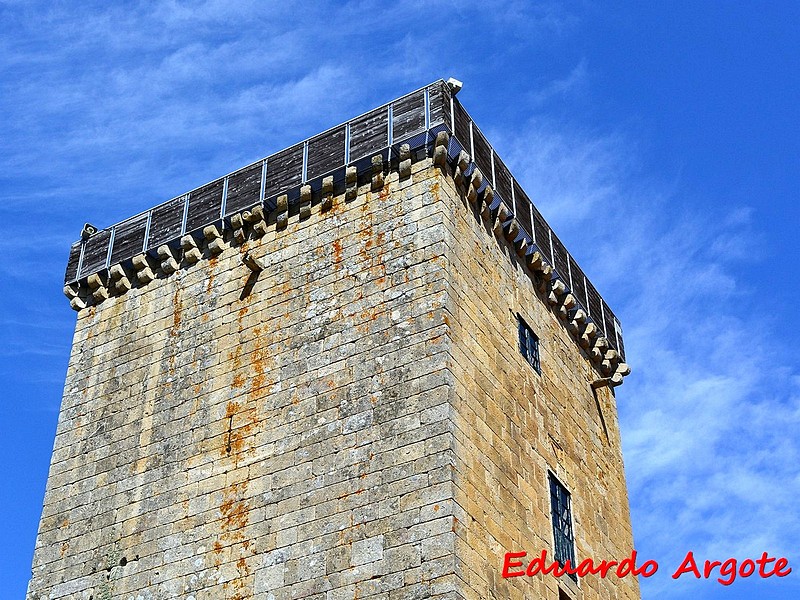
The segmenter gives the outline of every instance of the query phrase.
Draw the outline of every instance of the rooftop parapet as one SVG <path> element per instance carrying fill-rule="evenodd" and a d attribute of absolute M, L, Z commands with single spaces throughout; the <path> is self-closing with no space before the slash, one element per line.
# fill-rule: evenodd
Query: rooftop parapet
<path fill-rule="evenodd" d="M 256 227 L 266 227 L 266 215 L 276 214 L 277 228 L 290 211 L 308 204 L 311 193 L 326 195 L 352 190 L 354 180 L 366 173 L 373 174 L 377 165 L 398 165 L 402 173 L 405 161 L 427 157 L 449 164 L 456 180 L 473 203 L 479 198 L 491 221 L 498 223 L 506 238 L 537 274 L 540 290 L 584 348 L 597 355 L 599 364 L 610 351 L 616 364 L 625 359 L 622 333 L 619 321 L 468 114 L 445 81 L 433 83 L 105 229 L 84 228 L 82 239 L 72 244 L 65 276 L 65 292 L 77 311 L 87 304 L 80 300 L 90 289 L 89 302 L 103 301 L 108 289 L 121 294 L 132 286 L 127 275 L 135 270 L 142 285 L 154 277 L 151 266 L 159 264 L 166 276 L 178 269 L 178 255 L 191 264 L 200 259 L 198 244 L 205 240 L 212 254 L 221 250 L 220 241 L 227 230 L 239 236 L 245 220 Z"/>

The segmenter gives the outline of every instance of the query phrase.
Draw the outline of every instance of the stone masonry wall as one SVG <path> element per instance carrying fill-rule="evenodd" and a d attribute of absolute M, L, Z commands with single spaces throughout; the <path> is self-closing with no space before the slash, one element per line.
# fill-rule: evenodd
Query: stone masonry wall
<path fill-rule="evenodd" d="M 535 291 L 528 272 L 505 241 L 491 231 L 457 191 L 448 166 L 444 174 L 425 159 L 401 177 L 392 171 L 377 192 L 364 184 L 353 201 L 337 196 L 330 211 L 315 203 L 309 216 L 291 215 L 287 229 L 276 231 L 274 220 L 263 237 L 229 245 L 219 254 L 79 312 L 27 599 L 267 599 L 356 600 L 559 598 L 559 582 L 571 598 L 639 598 L 635 580 L 584 578 L 577 587 L 550 577 L 501 579 L 504 552 L 553 550 L 547 472 L 550 468 L 572 492 L 577 558 L 624 559 L 632 545 L 614 399 L 607 387 L 593 393 L 589 385 L 598 376 L 589 359 Z M 517 350 L 517 311 L 541 338 L 542 375 L 535 373 Z M 266 265 L 257 276 L 239 261 L 247 251 Z"/>
<path fill-rule="evenodd" d="M 620 580 L 588 575 L 576 587 L 568 577 L 557 579 L 553 576 L 501 578 L 504 553 L 528 551 L 526 563 L 545 549 L 553 557 L 553 537 L 548 477 L 548 469 L 570 490 L 576 546 L 576 560 L 620 560 L 629 556 L 633 546 L 615 400 L 608 387 L 600 387 L 594 396 L 590 383 L 600 377 L 588 357 L 536 290 L 533 277 L 502 235 L 497 235 L 456 188 L 451 178 L 445 178 L 443 197 L 454 203 L 446 223 L 450 279 L 448 302 L 454 388 L 456 534 L 457 567 L 465 598 L 559 600 L 559 584 L 568 598 L 597 599 L 639 599 L 638 582 L 631 576 Z M 518 350 L 518 313 L 540 339 L 541 375 L 535 371 Z"/>
<path fill-rule="evenodd" d="M 455 588 L 452 503 L 452 436 L 449 403 L 453 381 L 447 370 L 446 285 L 444 211 L 451 208 L 439 198 L 440 173 L 424 160 L 402 182 L 394 172 L 377 193 L 364 185 L 351 203 L 338 196 L 328 212 L 315 203 L 310 218 L 290 217 L 288 228 L 229 247 L 219 255 L 79 312 L 27 599 L 243 599 L 248 598 L 333 600 L 359 598 L 401 599 L 451 597 Z M 268 265 L 256 280 L 238 258 L 248 250 Z"/>

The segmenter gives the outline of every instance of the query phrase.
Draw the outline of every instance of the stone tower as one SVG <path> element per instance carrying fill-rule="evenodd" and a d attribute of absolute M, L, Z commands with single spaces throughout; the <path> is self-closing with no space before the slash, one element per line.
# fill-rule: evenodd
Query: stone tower
<path fill-rule="evenodd" d="M 618 560 L 631 555 L 632 539 L 613 388 L 628 374 L 618 321 L 453 94 L 454 88 L 440 81 L 104 230 L 87 227 L 70 251 L 65 288 L 77 321 L 27 598 L 41 599 L 377 599 L 639 598 L 636 579 L 542 575 L 502 577 L 506 552 L 546 553 L 557 561 Z"/>

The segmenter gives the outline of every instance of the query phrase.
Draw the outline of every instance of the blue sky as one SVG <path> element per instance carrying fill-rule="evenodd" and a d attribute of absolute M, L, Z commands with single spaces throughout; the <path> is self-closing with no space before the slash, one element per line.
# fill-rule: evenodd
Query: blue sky
<path fill-rule="evenodd" d="M 632 373 L 617 393 L 637 550 L 662 564 L 659 573 L 642 583 L 643 598 L 800 598 L 800 378 L 793 321 L 798 293 L 800 158 L 800 4 L 790 2 L 536 3 L 506 1 L 273 3 L 252 1 L 48 2 L 0 1 L 0 216 L 4 225 L 0 266 L 2 379 L 0 438 L 4 459 L 0 505 L 6 520 L 0 554 L 0 597 L 21 598 L 27 583 L 75 317 L 61 291 L 67 252 L 86 220 L 104 227 L 434 80 L 454 76 L 465 82 L 460 99 L 622 321 Z M 796 572 L 784 579 L 738 581 L 732 586 L 668 577 L 689 549 L 701 558 L 787 556 Z"/>

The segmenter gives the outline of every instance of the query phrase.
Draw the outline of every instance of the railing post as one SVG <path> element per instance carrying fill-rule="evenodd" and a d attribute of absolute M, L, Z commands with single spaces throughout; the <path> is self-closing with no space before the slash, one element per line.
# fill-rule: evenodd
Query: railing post
<path fill-rule="evenodd" d="M 387 132 L 388 146 L 391 146 L 393 143 L 393 104 L 389 102 L 388 109 L 388 115 Z"/>
<path fill-rule="evenodd" d="M 350 122 L 348 121 L 345 125 L 345 144 L 344 165 L 347 166 L 350 161 L 350 138 L 351 134 L 350 129 Z"/>
<path fill-rule="evenodd" d="M 86 244 L 86 240 L 82 240 L 81 245 L 78 264 L 75 277 L 76 281 L 80 279 L 84 258 L 84 253 Z"/>
<path fill-rule="evenodd" d="M 182 221 L 181 228 L 181 236 L 185 235 L 188 217 L 189 203 L 191 193 L 187 193 L 185 196 L 183 211 Z"/>
<path fill-rule="evenodd" d="M 145 252 L 148 248 L 148 244 L 151 225 L 153 210 L 154 209 L 150 209 L 147 214 L 147 218 L 145 228 L 145 232 L 143 242 L 142 252 Z"/>
<path fill-rule="evenodd" d="M 111 227 L 111 232 L 107 250 L 107 255 L 105 264 L 105 268 L 109 270 L 115 237 L 116 225 Z"/>
<path fill-rule="evenodd" d="M 262 204 L 264 201 L 267 170 L 267 159 L 265 158 L 262 164 L 261 176 L 259 198 L 259 200 Z"/>
<path fill-rule="evenodd" d="M 220 214 L 220 219 L 223 219 L 226 213 L 226 208 L 228 189 L 229 180 L 229 176 L 224 177 L 222 195 Z"/>
<path fill-rule="evenodd" d="M 303 158 L 301 178 L 302 183 L 306 183 L 307 179 L 308 152 L 308 147 L 309 145 L 307 140 L 303 144 Z"/>

